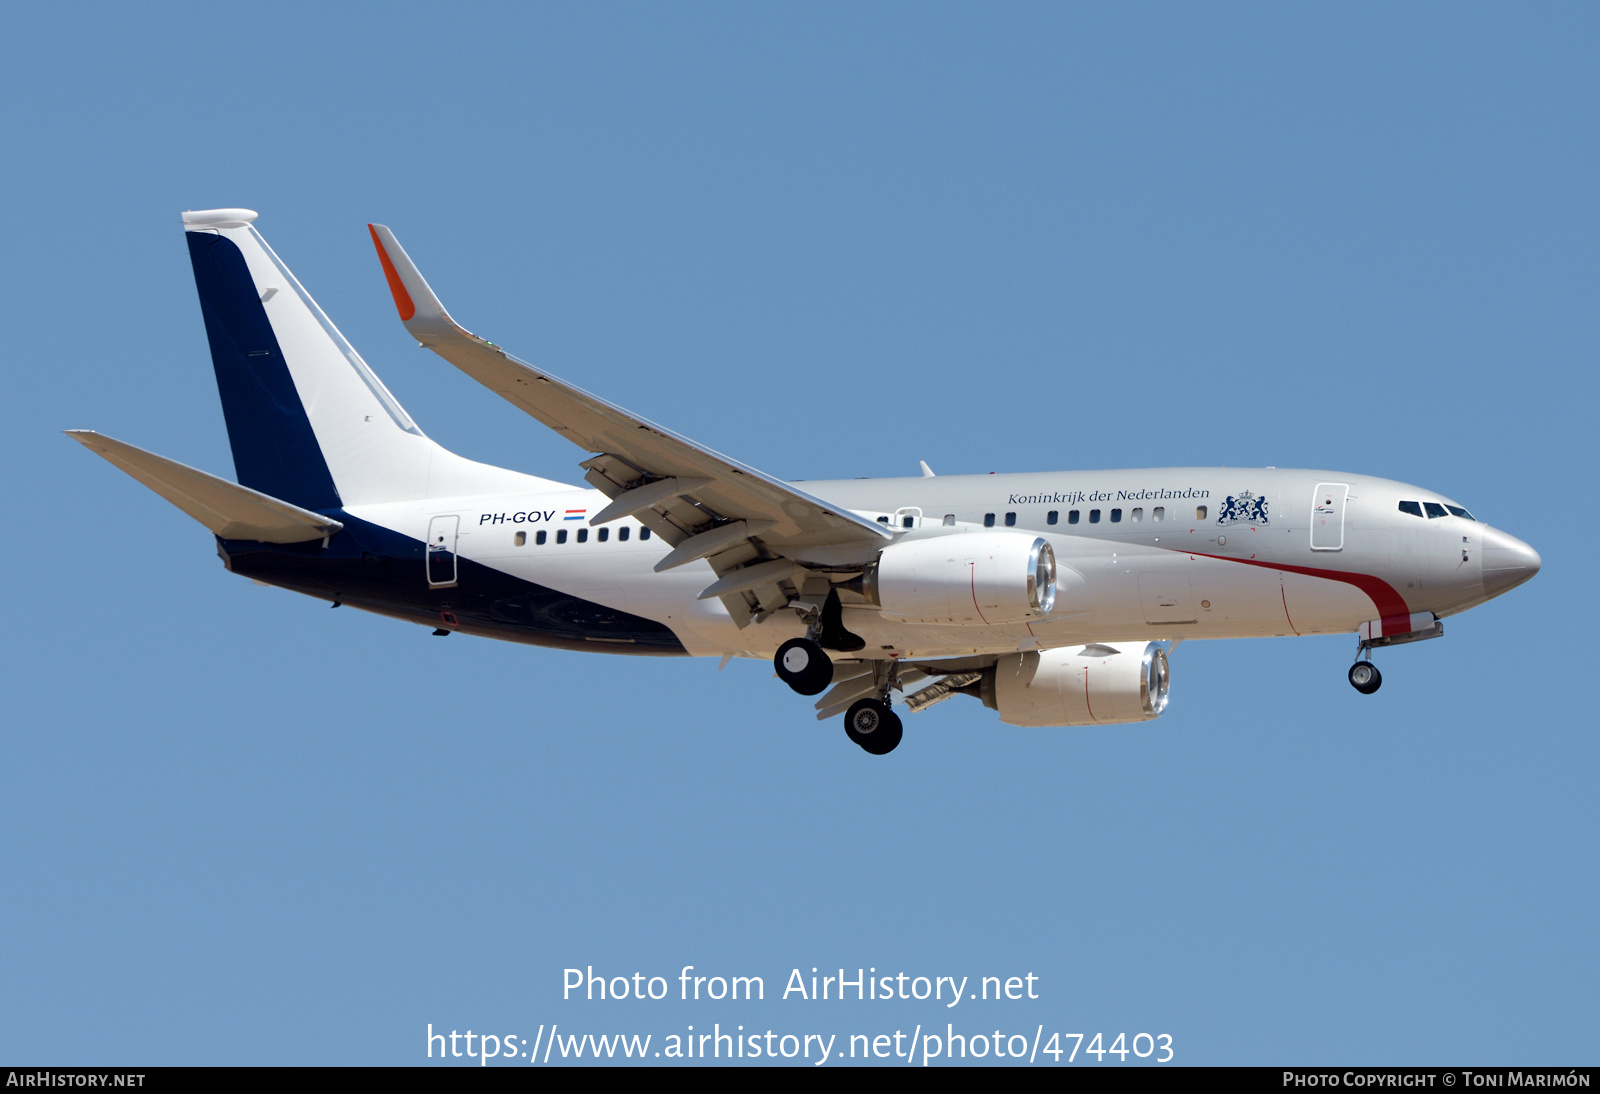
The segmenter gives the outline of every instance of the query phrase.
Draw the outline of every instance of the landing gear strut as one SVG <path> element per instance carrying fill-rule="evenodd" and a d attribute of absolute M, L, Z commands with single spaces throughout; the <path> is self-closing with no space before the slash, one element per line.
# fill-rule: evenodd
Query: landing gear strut
<path fill-rule="evenodd" d="M 1351 684 L 1357 691 L 1363 694 L 1371 694 L 1379 690 L 1382 682 L 1382 677 L 1377 667 L 1369 661 L 1357 661 L 1349 670 L 1348 677 Z"/>
<path fill-rule="evenodd" d="M 1348 673 L 1349 682 L 1360 693 L 1370 695 L 1378 691 L 1382 683 L 1382 676 L 1378 669 L 1371 661 L 1371 649 L 1376 645 L 1393 644 L 1390 640 L 1362 637 L 1359 631 L 1356 661 L 1351 667 Z"/>

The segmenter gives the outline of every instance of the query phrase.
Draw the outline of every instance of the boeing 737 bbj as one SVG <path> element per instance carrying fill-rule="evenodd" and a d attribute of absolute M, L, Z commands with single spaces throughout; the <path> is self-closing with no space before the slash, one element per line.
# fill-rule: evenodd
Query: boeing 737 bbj
<path fill-rule="evenodd" d="M 1012 726 L 1068 726 L 1153 720 L 1168 704 L 1170 646 L 1184 639 L 1355 633 L 1359 643 L 1349 682 L 1368 695 L 1382 683 L 1371 650 L 1441 636 L 1443 620 L 1526 582 L 1541 566 L 1536 551 L 1432 490 L 1362 475 L 1309 470 L 1185 468 L 935 477 L 924 463 L 921 477 L 796 483 L 780 481 L 585 392 L 456 324 L 387 227 L 369 229 L 403 325 L 418 342 L 579 447 L 585 487 L 474 463 L 435 444 L 418 427 L 255 229 L 251 210 L 217 209 L 182 216 L 238 480 L 232 482 L 90 431 L 70 435 L 211 529 L 226 568 L 264 583 L 451 632 L 603 653 L 772 658 L 777 675 L 800 695 L 820 695 L 818 719 L 842 716 L 850 739 L 874 755 L 895 749 L 903 733 L 894 698 L 915 713 L 957 693 L 977 697 Z"/>

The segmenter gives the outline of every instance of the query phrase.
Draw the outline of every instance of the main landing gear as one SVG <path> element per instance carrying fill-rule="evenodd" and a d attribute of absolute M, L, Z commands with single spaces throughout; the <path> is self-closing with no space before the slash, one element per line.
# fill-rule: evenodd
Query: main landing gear
<path fill-rule="evenodd" d="M 830 589 L 819 605 L 814 599 L 806 610 L 807 633 L 804 638 L 790 639 L 780 646 L 774 659 L 776 674 L 797 693 L 808 696 L 819 694 L 832 682 L 834 672 L 832 663 L 825 651 L 854 652 L 864 648 L 865 640 L 850 632 L 843 626 L 841 602 L 836 591 Z"/>
<path fill-rule="evenodd" d="M 785 641 L 774 656 L 775 673 L 797 693 L 810 696 L 823 692 L 835 680 L 835 667 L 826 650 L 851 653 L 863 649 L 866 641 L 843 627 L 842 609 L 837 592 L 830 589 L 825 600 L 812 599 L 801 615 L 808 624 L 806 636 Z M 872 755 L 885 755 L 899 745 L 903 734 L 901 719 L 890 708 L 889 695 L 898 684 L 897 665 L 891 661 L 870 663 L 863 673 L 848 674 L 834 693 L 839 702 L 848 702 L 852 694 L 859 696 L 849 707 L 844 718 L 848 738 Z M 818 703 L 819 708 L 837 707 L 825 700 Z"/>
<path fill-rule="evenodd" d="M 844 719 L 847 737 L 872 755 L 883 755 L 893 750 L 902 740 L 902 723 L 887 701 L 894 678 L 894 667 L 892 663 L 882 668 L 874 666 L 863 683 L 876 694 L 858 699 L 849 707 Z M 773 662 L 777 673 L 794 691 L 807 696 L 819 694 L 833 681 L 835 666 L 819 644 L 807 638 L 787 640 L 779 649 Z M 848 677 L 840 689 L 855 689 L 855 679 Z"/>
<path fill-rule="evenodd" d="M 819 643 L 809 638 L 793 638 L 780 645 L 774 660 L 776 674 L 797 693 L 808 696 L 819 694 L 831 683 L 834 672 L 833 664 Z"/>
<path fill-rule="evenodd" d="M 901 721 L 886 702 L 875 698 L 863 698 L 854 703 L 845 715 L 845 728 L 848 738 L 870 754 L 884 755 L 892 751 L 901 742 L 903 730 Z"/>

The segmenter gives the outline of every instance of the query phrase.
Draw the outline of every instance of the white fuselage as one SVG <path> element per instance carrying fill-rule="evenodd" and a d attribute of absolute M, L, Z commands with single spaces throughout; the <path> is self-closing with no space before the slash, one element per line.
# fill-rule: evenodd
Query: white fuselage
<path fill-rule="evenodd" d="M 1018 625 L 919 625 L 893 621 L 867 603 L 845 600 L 845 625 L 867 641 L 866 657 L 924 658 L 1012 652 L 1090 642 L 1349 633 L 1374 620 L 1395 630 L 1408 612 L 1448 616 L 1489 599 L 1483 577 L 1484 551 L 1497 545 L 1526 546 L 1480 522 L 1444 509 L 1455 504 L 1433 492 L 1389 480 L 1331 472 L 1267 469 L 1171 468 L 805 482 L 805 492 L 891 526 L 898 539 L 970 534 L 992 528 L 1047 537 L 1059 562 L 1059 596 L 1048 618 Z M 460 557 L 564 594 L 659 622 L 672 630 L 690 654 L 770 657 L 781 643 L 806 631 L 796 614 L 782 611 L 740 629 L 717 598 L 697 599 L 716 576 L 704 561 L 654 573 L 667 545 L 627 517 L 593 529 L 586 521 L 609 501 L 596 490 L 570 489 L 348 507 L 351 514 L 424 542 L 436 517 L 458 517 L 455 551 Z M 1446 512 L 1441 517 L 1401 511 L 1402 501 Z"/>

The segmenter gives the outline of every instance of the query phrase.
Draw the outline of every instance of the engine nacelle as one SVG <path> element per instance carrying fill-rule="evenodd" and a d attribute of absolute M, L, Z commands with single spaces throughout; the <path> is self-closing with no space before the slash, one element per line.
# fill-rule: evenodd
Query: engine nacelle
<path fill-rule="evenodd" d="M 1003 656 L 992 670 L 992 680 L 984 680 L 983 699 L 998 710 L 1003 723 L 1034 727 L 1092 725 L 1154 720 L 1167 706 L 1170 672 L 1166 651 L 1154 642 L 1101 643 Z"/>
<path fill-rule="evenodd" d="M 908 623 L 1002 625 L 1023 622 L 1047 616 L 1054 604 L 1057 585 L 1055 553 L 1047 540 L 1030 534 L 1014 532 L 987 532 L 949 535 L 894 544 L 882 550 L 876 573 L 876 596 L 884 616 Z"/>

